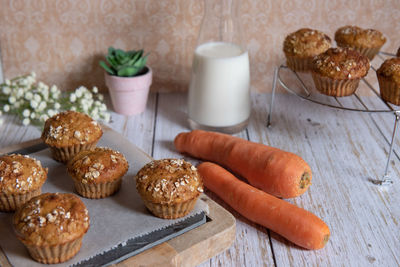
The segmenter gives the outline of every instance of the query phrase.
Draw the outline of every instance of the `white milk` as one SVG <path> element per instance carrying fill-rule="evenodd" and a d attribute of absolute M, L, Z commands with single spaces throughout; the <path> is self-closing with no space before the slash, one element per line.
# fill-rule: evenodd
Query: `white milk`
<path fill-rule="evenodd" d="M 229 43 L 219 42 L 212 42 L 200 45 L 195 50 L 189 94 L 189 118 L 197 123 L 205 126 L 218 127 L 224 127 L 236 125 L 245 121 L 249 118 L 251 109 L 249 87 L 250 82 L 249 65 L 249 60 L 247 51 L 243 51 L 239 46 Z"/>

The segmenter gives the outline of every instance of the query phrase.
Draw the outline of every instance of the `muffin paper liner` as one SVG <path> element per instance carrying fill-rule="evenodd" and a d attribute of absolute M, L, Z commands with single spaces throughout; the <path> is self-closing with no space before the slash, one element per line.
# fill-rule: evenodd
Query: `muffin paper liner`
<path fill-rule="evenodd" d="M 346 47 L 351 48 L 357 51 L 361 54 L 367 57 L 371 62 L 376 55 L 377 55 L 380 50 L 382 46 L 370 48 L 360 47 L 352 46 L 346 45 L 348 44 L 337 43 L 338 46 L 342 47 Z"/>
<path fill-rule="evenodd" d="M 6 212 L 10 212 L 14 211 L 32 198 L 41 194 L 41 188 L 28 192 L 24 194 L 10 194 L 0 193 L 0 211 Z"/>
<path fill-rule="evenodd" d="M 363 48 L 355 47 L 355 50 L 359 51 L 361 54 L 369 58 L 369 59 L 371 62 L 376 55 L 377 55 L 380 50 L 381 47 L 371 48 Z"/>
<path fill-rule="evenodd" d="M 156 203 L 150 202 L 144 199 L 143 200 L 143 201 L 145 205 L 150 211 L 152 213 L 156 216 L 165 219 L 174 219 L 178 218 L 183 217 L 192 211 L 194 207 L 197 200 L 197 196 L 196 198 L 186 201 L 182 203 L 174 204 L 166 204 Z"/>
<path fill-rule="evenodd" d="M 23 242 L 32 258 L 36 261 L 46 264 L 53 264 L 65 262 L 73 257 L 77 254 L 81 247 L 83 236 L 66 243 L 53 246 L 38 246 L 26 244 L 21 240 Z"/>
<path fill-rule="evenodd" d="M 84 184 L 80 181 L 74 180 L 75 188 L 78 194 L 86 198 L 95 199 L 104 198 L 109 196 L 117 192 L 120 188 L 122 180 L 122 176 L 117 180 L 113 181 L 104 183 L 94 184 Z"/>
<path fill-rule="evenodd" d="M 313 57 L 302 58 L 298 58 L 289 56 L 286 56 L 287 61 L 286 62 L 287 66 L 294 71 L 301 72 L 307 72 L 311 70 L 312 68 L 312 63 Z"/>
<path fill-rule="evenodd" d="M 396 105 L 400 105 L 400 86 L 393 81 L 389 80 L 384 77 L 377 75 L 380 89 L 380 94 L 382 99 L 386 101 Z"/>
<path fill-rule="evenodd" d="M 312 78 L 313 78 L 316 89 L 321 93 L 326 95 L 340 97 L 352 95 L 356 90 L 359 84 L 360 79 L 355 79 L 337 80 L 322 76 L 318 73 L 312 72 Z"/>
<path fill-rule="evenodd" d="M 96 147 L 97 141 L 94 142 L 86 144 L 79 144 L 67 147 L 63 147 L 59 148 L 60 147 L 49 146 L 51 151 L 52 157 L 56 160 L 63 163 L 67 163 L 73 156 L 81 151 L 94 149 Z"/>

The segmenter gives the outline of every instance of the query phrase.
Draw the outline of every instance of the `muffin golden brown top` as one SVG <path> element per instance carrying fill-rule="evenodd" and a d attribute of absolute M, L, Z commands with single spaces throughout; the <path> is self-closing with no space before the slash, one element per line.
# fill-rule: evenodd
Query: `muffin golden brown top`
<path fill-rule="evenodd" d="M 392 58 L 390 59 L 384 61 L 384 62 L 377 71 L 377 75 L 383 77 L 384 77 L 397 83 L 398 84 L 400 84 L 400 58 Z"/>
<path fill-rule="evenodd" d="M 23 205 L 16 213 L 13 220 L 14 229 L 19 239 L 28 244 L 39 246 L 51 246 L 65 243 L 76 239 L 84 235 L 87 231 L 90 224 L 88 211 L 80 198 L 72 194 L 66 193 L 46 193 L 33 198 Z"/>
<path fill-rule="evenodd" d="M 330 48 L 325 52 L 315 57 L 313 61 L 313 71 L 323 76 L 332 78 L 333 79 L 343 80 L 344 79 L 357 79 L 366 76 L 370 67 L 369 59 L 358 52 L 352 49 L 348 48 Z"/>
<path fill-rule="evenodd" d="M 381 32 L 373 29 L 363 29 L 356 26 L 345 26 L 338 29 L 335 33 L 335 40 L 339 46 L 343 46 L 369 48 L 381 47 L 386 41 L 386 39 Z"/>
<path fill-rule="evenodd" d="M 164 204 L 175 204 L 184 202 L 198 197 L 203 191 L 203 185 L 202 180 L 197 171 L 196 167 L 182 159 L 164 159 L 160 160 L 155 160 L 145 165 L 136 175 L 136 187 L 140 195 L 146 200 L 150 202 Z"/>
<path fill-rule="evenodd" d="M 108 148 L 98 147 L 93 150 L 82 151 L 75 155 L 69 162 L 67 166 L 68 173 L 75 179 L 80 181 L 85 184 L 109 182 L 120 178 L 126 173 L 129 167 L 126 158 L 121 153 Z"/>
<path fill-rule="evenodd" d="M 55 115 L 47 120 L 45 123 L 44 129 L 41 137 L 44 142 L 49 145 L 61 148 L 80 144 L 86 144 L 95 142 L 101 138 L 102 134 L 102 130 L 99 124 L 86 114 L 73 111 L 67 111 Z"/>
<path fill-rule="evenodd" d="M 22 194 L 39 189 L 43 184 L 47 177 L 48 168 L 43 168 L 39 161 L 31 157 L 18 154 L 11 154 L 0 157 L 0 193 L 11 194 Z"/>
<path fill-rule="evenodd" d="M 290 34 L 285 38 L 283 46 L 283 50 L 286 55 L 301 58 L 311 57 L 319 54 L 325 51 L 331 47 L 331 40 L 328 36 L 321 32 L 313 29 L 304 28 Z"/>

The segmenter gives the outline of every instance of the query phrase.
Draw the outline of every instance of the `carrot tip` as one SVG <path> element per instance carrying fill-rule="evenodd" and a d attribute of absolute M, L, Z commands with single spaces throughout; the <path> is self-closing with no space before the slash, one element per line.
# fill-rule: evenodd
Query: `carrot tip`
<path fill-rule="evenodd" d="M 323 241 L 323 245 L 324 245 L 328 242 L 330 235 L 331 234 L 328 234 L 324 236 Z"/>
<path fill-rule="evenodd" d="M 301 177 L 299 187 L 300 185 L 300 189 L 304 189 L 308 187 L 311 183 L 311 176 L 309 172 L 304 172 Z"/>

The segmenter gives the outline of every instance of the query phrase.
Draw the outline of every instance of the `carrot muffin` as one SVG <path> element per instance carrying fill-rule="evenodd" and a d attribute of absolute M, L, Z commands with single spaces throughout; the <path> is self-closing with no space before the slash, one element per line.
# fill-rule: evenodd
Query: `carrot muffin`
<path fill-rule="evenodd" d="M 312 76 L 317 90 L 322 93 L 330 96 L 334 96 L 338 97 L 352 95 L 356 90 L 361 78 L 367 75 L 370 65 L 368 58 L 362 55 L 355 50 L 348 48 L 329 48 L 326 52 L 319 55 L 314 58 L 313 65 Z"/>
<path fill-rule="evenodd" d="M 193 209 L 198 197 L 203 191 L 203 185 L 202 180 L 198 173 L 196 168 L 191 164 L 181 159 L 163 159 L 161 160 L 155 160 L 147 164 L 139 171 L 135 177 L 137 190 L 142 198 L 145 205 L 155 216 L 166 219 L 173 219 L 185 216 Z"/>
<path fill-rule="evenodd" d="M 47 264 L 60 263 L 68 260 L 74 256 L 80 249 L 84 234 L 88 231 L 90 222 L 88 212 L 84 204 L 77 196 L 72 194 L 52 193 L 46 193 L 33 198 L 20 208 L 16 213 L 13 220 L 13 224 L 15 232 L 18 238 L 26 247 L 29 253 L 33 259 L 39 262 Z"/>
<path fill-rule="evenodd" d="M 385 61 L 384 62 L 377 71 L 377 76 L 380 88 L 380 92 L 382 99 L 396 105 L 400 105 L 400 58 L 392 58 Z"/>
<path fill-rule="evenodd" d="M 12 154 L 0 157 L 0 211 L 14 211 L 31 198 L 40 194 L 42 185 L 43 185 L 47 177 L 47 168 L 43 168 L 39 161 L 31 157 L 17 154 Z"/>
<path fill-rule="evenodd" d="M 111 195 L 118 191 L 122 182 L 122 178 L 126 173 L 129 167 L 126 159 L 120 152 L 114 151 L 108 148 L 103 148 L 99 147 L 92 150 L 82 151 L 75 155 L 69 162 L 67 166 L 67 169 L 75 184 L 75 188 L 80 195 L 87 198 L 103 198 Z"/>
<path fill-rule="evenodd" d="M 335 33 L 335 40 L 338 46 L 343 47 L 350 47 L 358 51 L 363 55 L 368 57 L 371 61 L 375 55 L 379 52 L 380 48 L 385 44 L 386 40 L 382 33 L 376 30 L 372 29 L 363 29 L 356 26 L 345 26 L 338 29 Z"/>
<path fill-rule="evenodd" d="M 99 124 L 87 115 L 82 113 L 71 111 L 67 111 L 58 114 L 48 119 L 45 123 L 44 129 L 41 138 L 50 148 L 54 159 L 61 162 L 65 163 L 77 153 L 83 150 L 93 149 L 102 135 L 102 130 Z"/>
<path fill-rule="evenodd" d="M 287 61 L 287 66 L 291 69 L 295 71 L 309 71 L 311 68 L 311 64 L 313 57 L 319 54 L 324 52 L 331 47 L 331 40 L 328 36 L 321 32 L 313 29 L 304 28 L 290 34 L 285 38 L 283 46 L 283 50 L 285 54 Z"/>

